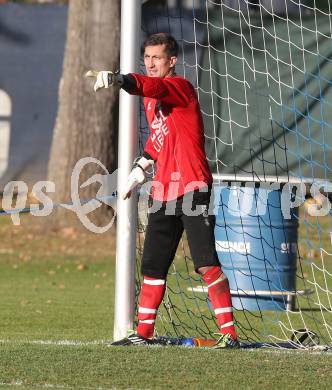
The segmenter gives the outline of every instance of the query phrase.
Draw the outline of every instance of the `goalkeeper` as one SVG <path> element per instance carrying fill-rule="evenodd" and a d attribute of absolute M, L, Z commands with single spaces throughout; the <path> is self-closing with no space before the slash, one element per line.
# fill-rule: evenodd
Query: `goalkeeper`
<path fill-rule="evenodd" d="M 104 71 L 89 71 L 87 75 L 96 77 L 95 91 L 117 85 L 130 94 L 144 96 L 144 104 L 150 132 L 143 154 L 134 165 L 127 182 L 127 187 L 123 195 L 124 200 L 129 198 L 133 188 L 145 180 L 145 171 L 153 164 L 157 165 L 156 174 L 151 196 L 154 203 L 159 202 L 159 210 L 149 213 L 148 223 L 143 253 L 141 271 L 144 278 L 140 293 L 138 313 L 138 325 L 135 333 L 122 340 L 113 343 L 113 345 L 122 345 L 149 344 L 153 342 L 154 328 L 157 311 L 165 292 L 167 274 L 183 232 L 186 231 L 189 246 L 195 269 L 201 276 L 208 286 L 208 294 L 214 309 L 220 332 L 217 347 L 224 348 L 239 346 L 233 320 L 231 296 L 228 281 L 220 266 L 215 247 L 215 216 L 208 214 L 212 183 L 213 179 L 208 164 L 204 148 L 204 128 L 198 100 L 194 87 L 182 77 L 176 75 L 175 68 L 178 52 L 178 44 L 170 34 L 158 33 L 147 38 L 144 44 L 144 60 L 147 76 L 134 73 L 125 75 Z M 185 213 L 185 198 L 192 201 L 190 207 L 197 213 Z"/>

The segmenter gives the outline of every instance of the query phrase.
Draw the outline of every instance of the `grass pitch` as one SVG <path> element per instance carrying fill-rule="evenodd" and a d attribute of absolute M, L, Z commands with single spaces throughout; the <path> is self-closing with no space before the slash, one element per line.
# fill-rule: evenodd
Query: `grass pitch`
<path fill-rule="evenodd" d="M 101 236 L 80 233 L 69 227 L 55 232 L 39 227 L 35 218 L 24 216 L 21 226 L 14 227 L 8 218 L 0 217 L 0 232 L 1 236 L 0 259 L 0 389 L 37 389 L 41 388 L 78 389 L 288 389 L 329 389 L 332 382 L 332 357 L 331 353 L 249 350 L 227 351 L 174 347 L 150 347 L 118 348 L 107 346 L 112 337 L 114 289 L 114 231 Z"/>

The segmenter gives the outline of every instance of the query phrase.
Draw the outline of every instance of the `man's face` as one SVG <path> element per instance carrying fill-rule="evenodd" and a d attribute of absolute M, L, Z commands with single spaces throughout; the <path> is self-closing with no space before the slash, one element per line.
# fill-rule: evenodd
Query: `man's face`
<path fill-rule="evenodd" d="M 163 43 L 162 45 L 146 46 L 144 54 L 144 62 L 146 69 L 147 75 L 150 77 L 158 77 L 163 78 L 172 74 L 177 58 L 168 56 L 165 50 L 165 46 Z"/>

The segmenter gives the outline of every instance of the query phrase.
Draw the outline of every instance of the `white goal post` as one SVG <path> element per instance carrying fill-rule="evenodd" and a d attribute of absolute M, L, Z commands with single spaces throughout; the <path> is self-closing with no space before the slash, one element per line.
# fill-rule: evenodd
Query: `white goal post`
<path fill-rule="evenodd" d="M 128 330 L 133 328 L 133 324 L 135 296 L 135 278 L 136 224 L 137 204 L 136 193 L 128 200 L 122 200 L 120 195 L 118 196 L 117 207 L 116 271 L 115 286 L 114 340 L 118 340 L 126 336 Z M 118 194 L 121 194 L 125 185 L 138 149 L 138 98 L 120 90 L 119 121 L 118 164 Z M 121 0 L 121 35 L 120 58 L 120 71 L 125 74 L 138 71 L 140 47 L 141 15 L 141 1 Z"/>

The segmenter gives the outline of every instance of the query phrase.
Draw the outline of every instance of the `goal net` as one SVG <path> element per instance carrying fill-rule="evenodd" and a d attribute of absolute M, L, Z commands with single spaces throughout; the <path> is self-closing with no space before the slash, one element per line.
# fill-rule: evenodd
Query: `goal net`
<path fill-rule="evenodd" d="M 196 88 L 204 120 L 206 153 L 214 176 L 215 211 L 217 219 L 216 234 L 216 247 L 221 264 L 230 281 L 237 331 L 242 342 L 253 343 L 260 342 L 283 346 L 303 347 L 307 341 L 311 345 L 332 343 L 332 251 L 331 206 L 328 196 L 331 191 L 332 149 L 331 27 L 332 9 L 330 0 L 322 1 L 263 0 L 259 1 L 234 0 L 147 1 L 143 6 L 142 21 L 143 36 L 158 32 L 170 32 L 178 40 L 181 50 L 176 71 L 191 81 Z M 175 336 L 209 337 L 218 330 L 202 279 L 194 271 L 186 240 L 184 235 L 167 279 L 167 291 L 157 319 L 156 327 L 158 335 Z M 140 196 L 137 240 L 137 293 L 140 285 L 140 265 L 146 224 L 147 196 Z M 149 132 L 142 107 L 140 118 L 140 147 L 142 150 Z"/>

